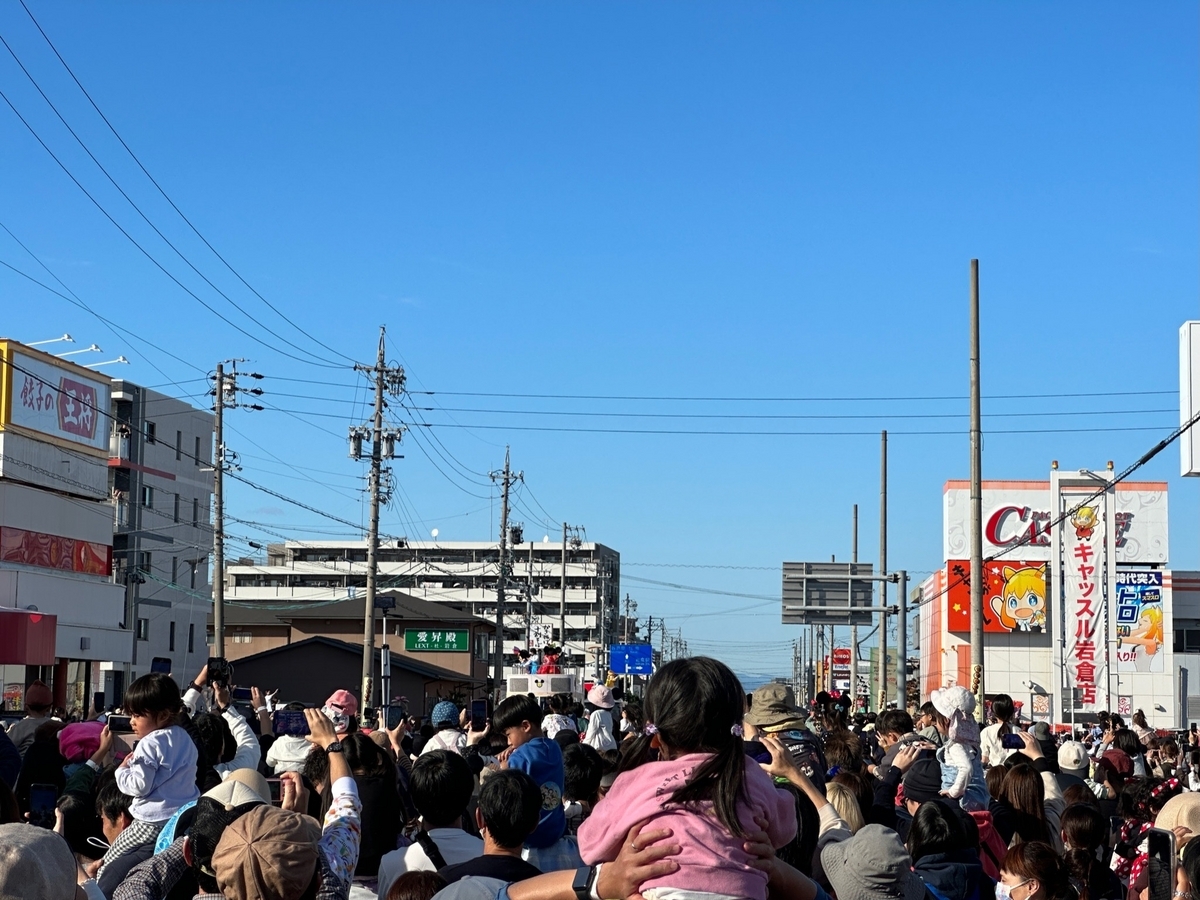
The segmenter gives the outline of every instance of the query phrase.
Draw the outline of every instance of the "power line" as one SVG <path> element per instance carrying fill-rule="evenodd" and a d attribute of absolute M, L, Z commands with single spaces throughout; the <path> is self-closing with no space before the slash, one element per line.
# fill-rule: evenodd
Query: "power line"
<path fill-rule="evenodd" d="M 534 410 L 455 408 L 439 408 L 445 412 L 500 415 L 580 417 L 603 418 L 757 420 L 858 420 L 967 419 L 970 415 L 963 413 L 792 414 L 710 413 L 677 413 L 567 410 Z M 991 419 L 1104 415 L 1136 415 L 1174 413 L 1176 409 L 1160 409 L 1037 411 L 987 414 L 984 418 Z M 304 399 L 344 403 L 342 399 L 309 397 Z M 427 407 L 426 412 L 435 410 Z"/>
<path fill-rule="evenodd" d="M 21 0 L 22 7 L 56 57 L 102 120 L 143 173 L 172 208 L 205 245 L 243 285 L 282 319 L 314 343 L 352 363 L 354 359 L 332 348 L 302 328 L 263 296 L 224 258 L 181 210 L 147 169 L 101 109 L 73 71 L 26 4 Z M 26 75 L 63 123 L 89 155 L 95 158 L 51 102 L 12 50 L 8 48 Z M 120 190 L 115 181 L 109 175 L 109 179 Z M 108 175 L 107 171 L 96 161 L 98 166 Z"/>
<path fill-rule="evenodd" d="M 783 437 L 802 436 L 878 436 L 878 431 L 831 430 L 827 431 L 678 429 L 648 429 L 473 424 L 468 426 L 448 423 L 427 424 L 426 428 L 473 428 L 487 430 L 556 433 L 610 434 L 667 435 L 690 436 L 777 436 Z M 993 435 L 1112 433 L 1156 431 L 1161 430 L 1161 426 L 1112 426 L 1046 429 L 990 429 L 986 434 Z M 960 436 L 966 432 L 959 430 L 889 430 L 889 435 L 914 436 Z M 317 416 L 324 415 L 319 413 L 308 413 Z"/>
<path fill-rule="evenodd" d="M 274 346 L 241 327 L 210 305 L 184 284 L 131 235 L 83 185 L 53 151 L 2 90 L 0 96 L 30 133 L 70 179 L 111 223 L 157 268 L 181 289 L 214 315 L 243 335 L 264 347 L 293 360 L 317 367 L 344 369 L 345 365 L 318 361 L 310 357 L 298 356 Z M 237 309 L 273 336 L 294 347 L 295 345 L 287 341 L 253 318 L 205 278 L 211 286 Z M 155 228 L 160 237 L 187 262 L 186 258 Z M 130 200 L 131 205 L 141 214 L 140 209 Z"/>
<path fill-rule="evenodd" d="M 956 401 L 969 400 L 967 395 L 896 396 L 799 396 L 795 397 L 777 396 L 682 396 L 570 394 L 480 392 L 463 391 L 411 391 L 412 394 L 520 399 L 631 401 L 645 402 L 895 402 Z M 984 400 L 1039 399 L 1166 395 L 1175 395 L 1178 391 L 1119 391 L 1115 392 L 1089 392 L 987 395 Z"/>

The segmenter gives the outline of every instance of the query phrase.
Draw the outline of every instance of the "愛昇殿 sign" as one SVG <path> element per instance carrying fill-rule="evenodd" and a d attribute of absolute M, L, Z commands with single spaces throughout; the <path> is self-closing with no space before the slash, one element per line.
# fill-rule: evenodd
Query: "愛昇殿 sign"
<path fill-rule="evenodd" d="M 439 630 L 405 629 L 405 649 L 409 652 L 468 652 L 470 648 L 469 643 L 469 633 L 467 629 L 455 630 Z"/>

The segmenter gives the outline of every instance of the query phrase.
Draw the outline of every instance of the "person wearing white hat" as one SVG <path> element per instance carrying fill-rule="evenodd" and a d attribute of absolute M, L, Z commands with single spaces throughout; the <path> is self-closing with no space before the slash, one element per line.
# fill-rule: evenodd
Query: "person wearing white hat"
<path fill-rule="evenodd" d="M 613 732 L 613 721 L 611 711 L 615 704 L 615 700 L 610 689 L 602 684 L 596 684 L 587 694 L 587 705 L 589 712 L 587 730 L 581 742 L 594 748 L 601 753 L 617 749 L 617 744 Z"/>

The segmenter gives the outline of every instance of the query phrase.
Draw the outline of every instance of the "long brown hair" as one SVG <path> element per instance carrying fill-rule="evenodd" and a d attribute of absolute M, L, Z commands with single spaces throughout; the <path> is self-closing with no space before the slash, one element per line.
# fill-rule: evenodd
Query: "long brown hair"
<path fill-rule="evenodd" d="M 1030 765 L 1022 763 L 1011 768 L 1005 777 L 1001 791 L 1001 799 L 1013 810 L 1017 836 L 1023 841 L 1036 841 L 1051 842 L 1044 811 L 1045 791 L 1041 775 Z"/>
<path fill-rule="evenodd" d="M 1064 860 L 1071 875 L 1078 884 L 1086 888 L 1087 896 L 1082 900 L 1099 900 L 1109 887 L 1109 869 L 1102 864 L 1097 856 L 1097 850 L 1107 842 L 1109 828 L 1107 820 L 1097 807 L 1080 803 L 1067 806 L 1061 814 L 1060 825 L 1065 844 L 1069 847 L 1064 854 Z"/>

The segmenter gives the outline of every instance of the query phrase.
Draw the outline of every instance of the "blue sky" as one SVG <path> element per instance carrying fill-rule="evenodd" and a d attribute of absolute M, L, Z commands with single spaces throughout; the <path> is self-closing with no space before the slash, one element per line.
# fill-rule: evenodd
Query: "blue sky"
<path fill-rule="evenodd" d="M 413 398 L 454 463 L 410 437 L 396 469 L 405 503 L 385 517 L 388 533 L 487 539 L 499 514 L 481 475 L 501 464 L 506 442 L 528 482 L 517 513 L 535 533 L 565 519 L 622 552 L 626 589 L 640 606 L 745 673 L 785 674 L 792 637 L 773 606 L 711 616 L 755 601 L 661 588 L 630 577 L 777 597 L 781 560 L 849 557 L 851 504 L 860 503 L 862 558 L 876 557 L 879 428 L 891 431 L 890 563 L 918 573 L 939 565 L 941 483 L 968 474 L 965 400 L 861 400 L 966 395 L 968 259 L 981 258 L 986 396 L 1097 393 L 1111 396 L 984 400 L 986 477 L 1044 478 L 1053 458 L 1070 467 L 1128 464 L 1177 422 L 1177 326 L 1197 313 L 1197 10 L 1189 4 L 504 4 L 32 4 L 30 8 L 98 104 L 181 210 L 259 292 L 322 342 L 354 358 L 370 359 L 381 322 L 413 388 L 441 393 Z M 263 324 L 321 359 L 340 361 L 277 317 L 224 269 L 155 191 L 75 87 L 19 5 L 4 6 L 0 32 L 111 175 L 195 265 L 254 318 L 246 319 L 176 258 L 88 160 L 8 55 L 0 49 L 0 88 L 100 203 L 181 282 L 270 346 L 263 347 L 221 322 L 162 274 L 97 211 L 6 106 L 0 104 L 1 220 L 89 305 L 197 368 L 112 335 L 97 320 L 7 271 L 0 273 L 7 334 L 30 341 L 68 332 L 135 360 L 118 374 L 152 385 L 177 380 L 189 392 L 220 357 L 251 357 L 276 411 L 232 417 L 247 477 L 341 517 L 360 521 L 359 465 L 347 459 L 343 433 L 363 412 L 354 374 L 285 358 Z M 1173 564 L 1199 566 L 1196 487 L 1180 479 L 1174 450 L 1143 471 L 1171 483 Z M 233 489 L 230 511 L 284 532 L 338 526 L 253 491 Z M 446 392 L 675 397 L 837 397 L 809 402 L 589 400 L 455 396 Z M 701 435 L 538 431 L 527 428 L 837 432 L 857 434 Z M 0 259 L 45 280 L 35 261 L 0 233 Z M 700 415 L 864 418 L 680 418 Z"/>

